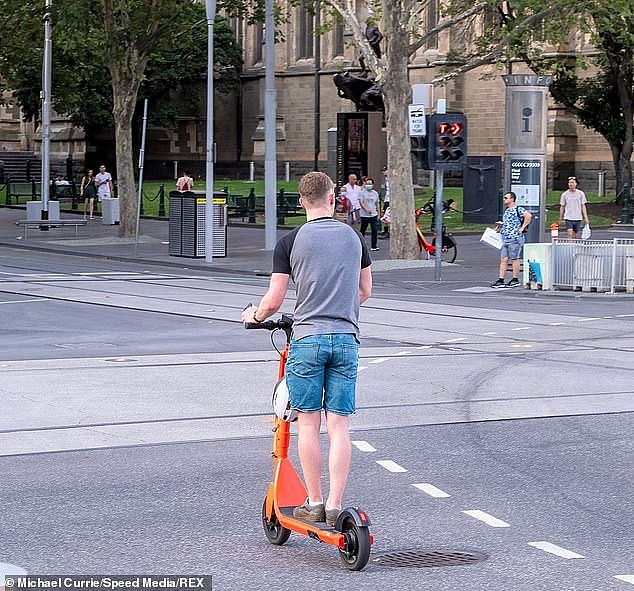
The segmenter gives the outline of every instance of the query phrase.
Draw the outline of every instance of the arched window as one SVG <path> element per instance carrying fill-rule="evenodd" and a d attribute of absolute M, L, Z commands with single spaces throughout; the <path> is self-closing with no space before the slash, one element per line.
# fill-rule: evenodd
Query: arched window
<path fill-rule="evenodd" d="M 308 8 L 308 2 L 303 1 L 298 10 L 297 45 L 297 58 L 301 59 L 314 58 L 314 16 Z"/>

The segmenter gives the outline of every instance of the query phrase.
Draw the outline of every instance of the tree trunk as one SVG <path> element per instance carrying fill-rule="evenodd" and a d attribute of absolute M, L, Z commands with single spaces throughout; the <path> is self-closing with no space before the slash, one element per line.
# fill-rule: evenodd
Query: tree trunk
<path fill-rule="evenodd" d="M 130 76 L 119 71 L 116 65 L 111 65 L 113 96 L 113 113 L 115 129 L 117 187 L 120 207 L 120 218 L 119 237 L 131 237 L 135 235 L 138 203 L 138 196 L 135 188 L 134 169 L 134 157 L 132 145 L 132 123 L 141 77 L 136 75 Z"/>
<path fill-rule="evenodd" d="M 408 74 L 408 35 L 406 30 L 409 14 L 404 14 L 402 0 L 389 0 L 383 2 L 383 21 L 385 30 L 384 37 L 386 41 L 386 73 L 382 88 L 386 116 L 388 145 L 387 152 L 390 186 L 391 225 L 390 259 L 414 259 L 420 256 L 417 241 L 415 225 L 412 168 L 408 130 L 408 105 L 411 101 L 411 90 Z"/>

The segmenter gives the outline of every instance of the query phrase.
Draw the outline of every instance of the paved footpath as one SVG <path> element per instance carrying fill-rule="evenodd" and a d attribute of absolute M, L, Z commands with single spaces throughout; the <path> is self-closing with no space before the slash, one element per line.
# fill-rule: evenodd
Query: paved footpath
<path fill-rule="evenodd" d="M 269 274 L 271 269 L 271 252 L 264 249 L 264 227 L 232 226 L 228 227 L 227 257 L 215 257 L 211 265 L 203 259 L 170 256 L 168 252 L 169 224 L 167 220 L 142 219 L 138 244 L 134 239 L 118 237 L 119 226 L 103 226 L 100 218 L 90 221 L 86 227 L 79 227 L 77 239 L 73 228 L 54 228 L 49 231 L 29 230 L 26 240 L 23 231 L 14 222 L 25 217 L 24 209 L 0 207 L 0 246 L 53 252 L 59 254 L 104 258 L 114 260 L 167 266 L 211 272 Z M 443 265 L 441 283 L 434 282 L 434 260 L 389 260 L 389 241 L 380 241 L 381 251 L 372 253 L 373 271 L 381 281 L 391 281 L 416 289 L 432 287 L 441 291 L 475 287 L 486 292 L 489 285 L 497 276 L 498 252 L 479 242 L 479 235 L 457 235 L 458 257 L 454 265 Z M 597 238 L 634 237 L 634 228 L 628 231 L 604 230 L 597 231 L 592 235 Z M 562 292 L 543 292 L 543 295 L 562 295 Z M 74 214 L 64 212 L 62 218 L 72 218 Z M 278 237 L 289 229 L 279 228 Z"/>

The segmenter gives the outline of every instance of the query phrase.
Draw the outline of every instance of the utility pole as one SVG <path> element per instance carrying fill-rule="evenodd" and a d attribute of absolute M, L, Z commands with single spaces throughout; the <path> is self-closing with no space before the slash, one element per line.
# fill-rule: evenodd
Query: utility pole
<path fill-rule="evenodd" d="M 321 38 L 319 31 L 321 26 L 320 13 L 320 0 L 316 0 L 315 7 L 314 45 L 314 59 L 315 65 L 314 88 L 314 161 L 313 170 L 318 171 L 319 169 L 320 137 L 320 81 L 321 59 Z"/>
<path fill-rule="evenodd" d="M 45 5 L 46 11 L 44 17 L 44 50 L 41 99 L 42 101 L 42 156 L 41 189 L 42 201 L 41 220 L 48 220 L 49 216 L 48 208 L 50 185 L 50 131 L 51 109 L 52 81 L 52 27 L 51 16 L 52 0 L 47 0 Z M 49 227 L 42 225 L 39 230 L 49 230 Z"/>
<path fill-rule="evenodd" d="M 206 197 L 205 212 L 205 259 L 207 263 L 212 263 L 213 259 L 213 194 L 214 166 L 214 138 L 213 134 L 214 112 L 214 46 L 214 25 L 216 13 L 216 0 L 206 0 L 206 14 L 208 30 L 207 107 L 206 142 L 206 160 L 205 193 Z"/>
<path fill-rule="evenodd" d="M 276 243 L 277 208 L 276 195 L 277 173 L 276 134 L 276 101 L 275 76 L 274 0 L 266 0 L 265 7 L 265 88 L 264 112 L 265 116 L 265 250 L 272 251 Z"/>

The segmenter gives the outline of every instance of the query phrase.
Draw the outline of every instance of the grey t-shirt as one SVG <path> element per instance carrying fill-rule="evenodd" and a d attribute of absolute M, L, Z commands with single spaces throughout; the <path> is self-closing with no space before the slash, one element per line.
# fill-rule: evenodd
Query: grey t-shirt
<path fill-rule="evenodd" d="M 574 192 L 567 190 L 563 193 L 560 199 L 560 205 L 564 207 L 564 219 L 574 221 L 579 221 L 583 218 L 582 205 L 587 203 L 587 199 L 583 191 L 576 189 Z"/>
<path fill-rule="evenodd" d="M 331 218 L 319 218 L 308 222 L 281 238 L 275 247 L 273 259 L 273 273 L 289 274 L 296 286 L 297 299 L 294 312 L 293 338 L 298 339 L 317 334 L 327 334 L 350 333 L 359 338 L 358 318 L 359 314 L 359 281 L 361 269 L 371 265 L 371 258 L 364 240 L 358 232 L 349 226 Z"/>
<path fill-rule="evenodd" d="M 364 209 L 362 207 L 360 213 L 361 217 L 373 217 L 378 215 L 378 210 L 379 198 L 378 193 L 374 190 L 367 190 L 363 189 L 360 194 L 360 200 L 363 204 L 366 209 L 370 210 L 370 214 Z"/>

